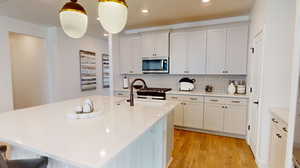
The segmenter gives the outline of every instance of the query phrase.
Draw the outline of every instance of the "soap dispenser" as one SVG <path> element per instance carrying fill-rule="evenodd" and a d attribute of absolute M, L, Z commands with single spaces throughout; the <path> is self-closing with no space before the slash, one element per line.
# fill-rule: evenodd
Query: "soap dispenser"
<path fill-rule="evenodd" d="M 127 76 L 124 76 L 123 81 L 123 89 L 128 89 L 129 87 L 129 82 Z"/>

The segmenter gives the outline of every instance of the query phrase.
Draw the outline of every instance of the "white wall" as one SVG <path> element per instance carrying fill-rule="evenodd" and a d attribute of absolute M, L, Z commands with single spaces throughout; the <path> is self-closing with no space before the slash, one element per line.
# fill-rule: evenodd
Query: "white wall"
<path fill-rule="evenodd" d="M 264 49 L 263 68 L 262 91 L 262 95 L 260 105 L 261 105 L 260 112 L 261 116 L 259 138 L 259 152 L 257 158 L 260 167 L 268 167 L 269 151 L 270 124 L 270 108 L 277 107 L 288 108 L 290 101 L 291 63 L 292 65 L 294 27 L 295 7 L 295 1 L 273 0 L 257 0 L 252 11 L 251 24 L 251 28 L 252 30 L 250 39 L 254 39 L 256 34 L 263 30 L 264 32 Z M 256 63 L 250 61 L 252 65 Z"/>
<path fill-rule="evenodd" d="M 101 57 L 103 53 L 108 53 L 108 44 L 107 40 L 100 39 L 87 36 L 80 39 L 72 39 L 66 36 L 62 30 L 58 28 L 50 28 L 48 32 L 49 41 L 48 42 L 50 53 L 50 59 L 51 65 L 50 69 L 51 75 L 51 101 L 59 101 L 67 99 L 74 98 L 82 96 L 100 94 L 108 94 L 109 90 L 105 89 L 102 89 L 102 74 Z M 79 50 L 85 50 L 95 52 L 97 56 L 97 74 L 98 79 L 97 84 L 97 90 L 91 91 L 81 92 L 80 83 L 80 67 Z"/>
<path fill-rule="evenodd" d="M 45 39 L 35 37 L 21 34 L 14 33 L 10 33 L 10 47 L 12 70 L 13 92 L 14 109 L 18 109 L 40 105 L 45 104 L 49 102 L 48 87 L 48 76 L 47 53 Z"/>
<path fill-rule="evenodd" d="M 81 96 L 95 94 L 108 94 L 106 90 L 101 90 L 101 66 L 98 66 L 99 77 L 98 80 L 99 86 L 97 91 L 81 93 L 80 88 L 79 59 L 79 55 L 78 53 L 80 49 L 95 51 L 99 57 L 103 52 L 107 53 L 107 40 L 95 38 L 87 36 L 79 40 L 71 39 L 64 34 L 61 29 L 55 28 L 51 28 L 41 25 L 37 25 L 14 19 L 0 16 L 0 44 L 1 48 L 0 53 L 0 101 L 0 112 L 4 112 L 13 110 L 13 97 L 12 78 L 9 39 L 9 32 L 12 32 L 29 35 L 41 38 L 47 39 L 47 50 L 49 67 L 49 92 L 50 101 L 57 101 Z"/>
<path fill-rule="evenodd" d="M 6 17 L 1 16 L 0 19 L 0 44 L 1 48 L 0 53 L 0 93 L 1 97 L 0 106 L 0 112 L 4 112 L 8 111 L 13 110 L 13 100 L 12 83 L 11 62 L 9 40 L 9 32 L 14 32 L 19 33 L 26 34 L 43 38 L 45 38 L 47 34 L 47 30 L 46 27 L 39 25 L 32 24 Z"/>

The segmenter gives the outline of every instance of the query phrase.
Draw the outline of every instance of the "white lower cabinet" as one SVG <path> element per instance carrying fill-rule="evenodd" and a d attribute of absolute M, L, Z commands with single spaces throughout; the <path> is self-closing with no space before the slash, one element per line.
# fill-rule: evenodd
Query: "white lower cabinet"
<path fill-rule="evenodd" d="M 231 134 L 244 135 L 246 134 L 246 121 L 247 107 L 248 101 L 240 99 L 232 98 L 218 98 L 210 97 L 205 99 L 204 123 L 204 129 L 214 131 L 229 133 Z"/>
<path fill-rule="evenodd" d="M 228 132 L 229 133 L 242 135 L 246 134 L 246 112 L 248 107 L 244 105 L 238 105 L 240 104 L 234 105 L 235 104 L 230 104 L 225 106 L 224 115 L 224 132 Z"/>
<path fill-rule="evenodd" d="M 277 119 L 273 117 L 272 120 L 271 138 L 270 147 L 270 154 L 269 167 L 272 168 L 283 168 L 285 165 L 286 154 L 287 136 L 287 129 L 286 131 L 287 125 L 278 119 Z"/>
<path fill-rule="evenodd" d="M 190 102 L 185 102 L 184 105 L 184 120 L 183 125 L 186 127 L 202 129 L 203 127 L 203 116 L 204 106 L 203 102 L 196 102 L 198 103 Z"/>
<path fill-rule="evenodd" d="M 204 123 L 204 129 L 214 131 L 223 131 L 223 125 L 224 111 L 224 107 L 222 104 L 212 103 L 205 103 Z"/>
<path fill-rule="evenodd" d="M 182 127 L 193 128 L 198 129 L 202 129 L 210 131 L 220 132 L 238 135 L 245 135 L 246 133 L 247 121 L 248 99 L 232 98 L 227 98 L 207 96 L 194 96 L 172 95 L 168 95 L 167 99 L 172 101 L 176 101 L 180 102 L 174 113 L 174 125 Z"/>

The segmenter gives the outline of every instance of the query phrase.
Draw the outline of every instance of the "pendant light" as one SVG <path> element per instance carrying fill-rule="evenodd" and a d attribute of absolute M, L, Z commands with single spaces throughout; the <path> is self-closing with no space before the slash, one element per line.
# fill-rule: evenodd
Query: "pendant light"
<path fill-rule="evenodd" d="M 83 37 L 87 30 L 88 24 L 88 17 L 86 12 L 84 8 L 78 3 L 77 4 L 77 0 L 70 0 L 72 1 L 66 3 L 61 10 L 59 16 L 60 14 L 60 22 L 63 29 L 66 34 L 72 38 L 79 38 Z"/>
<path fill-rule="evenodd" d="M 124 28 L 127 22 L 128 11 L 128 7 L 125 1 L 126 0 L 99 0 L 98 9 L 99 20 L 104 29 L 108 32 L 114 34 L 121 32 Z"/>

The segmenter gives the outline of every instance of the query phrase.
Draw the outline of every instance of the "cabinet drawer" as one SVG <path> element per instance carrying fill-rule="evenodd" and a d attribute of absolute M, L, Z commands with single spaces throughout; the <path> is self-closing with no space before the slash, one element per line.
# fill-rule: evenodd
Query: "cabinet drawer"
<path fill-rule="evenodd" d="M 128 97 L 129 95 L 129 93 L 124 91 L 123 92 L 121 91 L 115 91 L 114 94 L 114 96 L 121 97 Z"/>
<path fill-rule="evenodd" d="M 285 123 L 281 120 L 275 116 L 274 117 L 273 115 L 271 120 L 273 125 L 278 129 L 282 131 L 287 133 L 288 131 L 287 132 L 288 127 L 286 123 Z"/>
<path fill-rule="evenodd" d="M 248 100 L 244 99 L 232 98 L 224 98 L 225 104 L 241 105 L 248 105 Z"/>
<path fill-rule="evenodd" d="M 183 96 L 177 95 L 168 95 L 166 96 L 167 100 L 174 101 L 184 101 L 184 100 Z"/>
<path fill-rule="evenodd" d="M 227 102 L 223 99 L 225 98 L 213 97 L 205 97 L 205 103 L 213 103 L 224 104 Z"/>
<path fill-rule="evenodd" d="M 184 101 L 189 102 L 196 102 L 194 103 L 200 102 L 204 102 L 204 97 L 202 96 L 184 96 Z"/>

